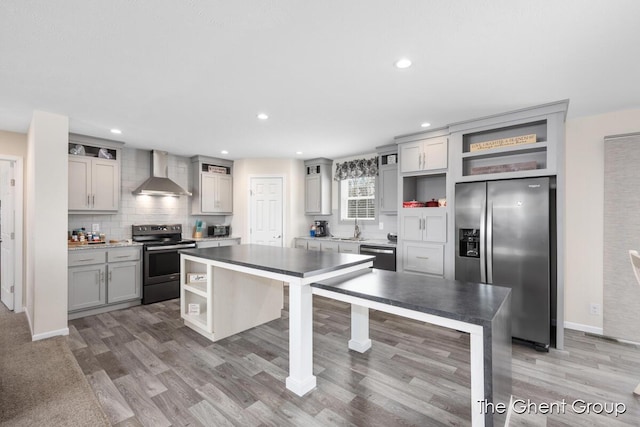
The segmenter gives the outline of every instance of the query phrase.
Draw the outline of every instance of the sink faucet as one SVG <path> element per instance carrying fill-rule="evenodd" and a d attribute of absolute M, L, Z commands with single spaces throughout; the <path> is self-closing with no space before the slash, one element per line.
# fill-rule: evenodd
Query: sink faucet
<path fill-rule="evenodd" d="M 354 237 L 355 239 L 359 239 L 361 234 L 361 232 L 357 222 L 357 217 L 355 220 L 354 226 L 355 224 L 354 231 Z"/>

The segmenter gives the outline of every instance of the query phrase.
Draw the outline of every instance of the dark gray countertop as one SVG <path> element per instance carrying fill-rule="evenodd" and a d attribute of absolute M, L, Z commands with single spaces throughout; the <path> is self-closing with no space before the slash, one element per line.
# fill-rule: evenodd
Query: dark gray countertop
<path fill-rule="evenodd" d="M 302 249 L 276 247 L 272 246 L 246 244 L 220 247 L 180 250 L 179 253 L 216 261 L 228 263 L 291 276 L 305 278 L 373 261 L 373 256 L 338 253 L 332 252 L 310 251 Z"/>
<path fill-rule="evenodd" d="M 335 278 L 321 281 L 310 286 L 379 302 L 390 305 L 484 326 L 491 322 L 511 291 L 509 288 L 478 283 L 473 283 L 442 279 L 419 275 L 393 272 L 375 269 L 369 271 L 352 273 Z"/>

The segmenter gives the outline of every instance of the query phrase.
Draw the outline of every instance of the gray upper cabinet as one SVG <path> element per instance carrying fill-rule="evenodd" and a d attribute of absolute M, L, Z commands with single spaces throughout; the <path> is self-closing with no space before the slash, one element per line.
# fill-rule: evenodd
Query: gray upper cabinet
<path fill-rule="evenodd" d="M 442 169 L 446 169 L 448 164 L 448 140 L 446 136 L 438 137 L 404 143 L 399 145 L 400 153 L 400 173 L 428 171 Z"/>
<path fill-rule="evenodd" d="M 233 162 L 228 160 L 201 156 L 195 156 L 191 158 L 192 166 L 192 193 L 191 214 L 204 214 L 229 215 L 233 213 L 233 181 L 232 177 L 233 169 Z"/>
<path fill-rule="evenodd" d="M 319 158 L 305 161 L 305 213 L 308 215 L 331 215 L 331 177 L 333 161 L 329 159 Z"/>
<path fill-rule="evenodd" d="M 398 206 L 398 182 L 397 145 L 393 145 L 378 147 L 376 149 L 379 155 L 379 170 L 378 181 L 376 190 L 378 195 L 379 206 L 378 207 L 381 214 L 393 215 L 397 214 Z"/>
<path fill-rule="evenodd" d="M 121 178 L 120 171 L 120 159 L 122 143 L 103 139 L 71 134 L 69 138 L 69 152 L 73 151 L 81 145 L 84 150 L 84 155 L 69 154 L 68 167 L 68 208 L 70 214 L 93 213 L 112 213 L 119 210 Z M 107 158 L 99 157 L 100 150 L 105 153 Z"/>

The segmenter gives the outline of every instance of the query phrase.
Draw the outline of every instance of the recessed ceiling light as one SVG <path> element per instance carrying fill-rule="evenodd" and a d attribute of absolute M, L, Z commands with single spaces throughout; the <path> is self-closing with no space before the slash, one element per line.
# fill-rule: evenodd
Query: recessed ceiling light
<path fill-rule="evenodd" d="M 303 154 L 303 152 L 301 151 L 297 151 L 296 154 L 299 155 Z"/>
<path fill-rule="evenodd" d="M 395 62 L 395 66 L 400 69 L 402 69 L 409 68 L 412 64 L 411 60 L 410 60 L 407 58 L 401 58 Z"/>
<path fill-rule="evenodd" d="M 270 117 L 266 114 L 264 113 L 259 113 L 257 116 L 258 119 L 262 120 L 266 120 Z"/>
<path fill-rule="evenodd" d="M 119 129 L 114 129 L 116 128 L 110 130 L 110 132 L 114 134 L 122 134 L 122 131 Z"/>
<path fill-rule="evenodd" d="M 425 128 L 431 126 L 431 124 L 427 122 L 425 122 L 421 124 L 421 127 Z"/>
<path fill-rule="evenodd" d="M 221 154 L 227 154 L 230 153 L 226 150 L 223 150 L 222 149 Z"/>

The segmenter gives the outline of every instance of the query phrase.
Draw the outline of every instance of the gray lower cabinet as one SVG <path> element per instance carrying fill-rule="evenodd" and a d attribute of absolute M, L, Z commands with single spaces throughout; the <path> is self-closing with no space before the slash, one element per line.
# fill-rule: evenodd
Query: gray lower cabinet
<path fill-rule="evenodd" d="M 127 262 L 117 262 L 108 264 L 108 303 L 113 303 L 122 302 L 138 298 L 141 298 L 141 265 L 140 261 L 131 261 Z"/>
<path fill-rule="evenodd" d="M 209 240 L 197 241 L 196 245 L 198 249 L 205 248 L 225 246 L 238 245 L 240 244 L 240 238 L 230 238 L 228 239 L 223 239 Z"/>
<path fill-rule="evenodd" d="M 106 267 L 103 263 L 102 265 L 94 265 L 69 268 L 68 278 L 69 282 L 68 310 L 73 311 L 90 308 L 102 305 L 106 303 L 106 289 L 104 279 L 106 271 Z"/>
<path fill-rule="evenodd" d="M 311 250 L 344 253 L 350 253 L 359 254 L 359 243 L 345 242 L 340 242 L 320 239 L 316 240 L 313 239 L 295 238 L 294 243 L 295 248 Z"/>
<path fill-rule="evenodd" d="M 68 290 L 68 311 L 72 313 L 89 309 L 96 309 L 118 303 L 137 301 L 141 298 L 141 247 L 127 247 L 123 248 L 93 249 L 69 251 Z"/>

